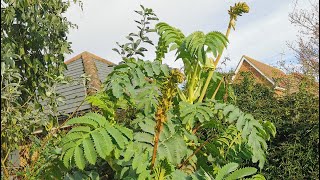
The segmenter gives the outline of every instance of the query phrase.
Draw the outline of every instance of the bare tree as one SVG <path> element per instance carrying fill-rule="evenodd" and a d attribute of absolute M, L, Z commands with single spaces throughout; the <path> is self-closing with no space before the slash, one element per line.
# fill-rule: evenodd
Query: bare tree
<path fill-rule="evenodd" d="M 308 75 L 315 77 L 318 82 L 319 80 L 319 0 L 309 0 L 310 8 L 304 9 L 299 8 L 298 1 L 299 0 L 295 0 L 295 6 L 293 10 L 289 15 L 289 19 L 291 23 L 299 28 L 298 40 L 294 43 L 287 44 L 291 49 L 295 51 L 298 61 L 301 66 L 301 70 L 303 74 Z"/>

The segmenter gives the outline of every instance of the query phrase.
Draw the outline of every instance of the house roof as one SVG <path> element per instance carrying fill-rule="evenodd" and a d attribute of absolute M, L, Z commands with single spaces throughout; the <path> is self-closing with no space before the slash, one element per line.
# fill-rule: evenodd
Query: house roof
<path fill-rule="evenodd" d="M 282 71 L 281 70 L 266 64 L 256 60 L 250 57 L 244 55 L 244 59 L 245 58 L 253 64 L 254 64 L 255 67 L 259 69 L 259 70 L 263 72 L 263 74 L 267 76 L 268 78 L 273 79 L 277 78 L 281 78 L 287 75 Z"/>
<path fill-rule="evenodd" d="M 105 59 L 91 53 L 86 51 L 83 52 L 68 60 L 64 62 L 64 63 L 68 65 L 69 64 L 75 61 L 81 59 L 79 58 L 83 58 L 84 55 L 87 55 L 88 57 L 96 60 L 109 65 L 114 65 L 116 64 Z"/>
<path fill-rule="evenodd" d="M 85 51 L 64 62 L 67 66 L 67 70 L 65 70 L 64 75 L 68 77 L 72 78 L 72 82 L 65 85 L 61 85 L 57 87 L 57 92 L 65 98 L 63 104 L 58 104 L 58 110 L 60 114 L 68 114 L 74 112 L 78 107 L 78 111 L 83 111 L 92 107 L 86 102 L 83 103 L 84 99 L 89 92 L 94 91 L 100 88 L 101 84 L 105 79 L 110 72 L 112 71 L 115 64 L 105 59 Z M 90 76 L 90 81 L 88 82 L 89 88 L 83 85 L 81 76 L 84 74 Z M 83 104 L 80 106 L 81 103 Z"/>
<path fill-rule="evenodd" d="M 95 80 L 100 82 L 100 83 L 92 85 L 101 85 L 101 82 L 103 82 L 109 73 L 111 73 L 115 64 L 105 59 L 85 51 L 66 61 L 65 62 L 67 68 L 64 72 L 64 76 L 72 78 L 72 82 L 68 84 L 62 85 L 58 85 L 56 89 L 57 93 L 64 97 L 64 103 L 58 102 L 58 111 L 60 115 L 57 120 L 62 120 L 66 119 L 68 114 L 72 113 L 75 111 L 79 114 L 88 111 L 92 108 L 91 105 L 84 101 L 85 98 L 88 93 L 88 89 L 83 85 L 81 77 L 84 74 L 91 75 L 89 85 L 93 81 L 92 79 L 96 78 Z M 40 133 L 43 131 L 40 129 L 33 132 L 35 134 Z M 63 126 L 64 128 L 69 126 Z"/>
<path fill-rule="evenodd" d="M 244 61 L 248 62 L 251 66 L 257 70 L 261 75 L 271 83 L 277 87 L 274 88 L 283 89 L 284 85 L 282 81 L 276 82 L 279 78 L 282 78 L 286 76 L 286 74 L 282 71 L 281 70 L 266 64 L 256 60 L 248 56 L 244 55 L 243 55 L 236 69 L 235 74 L 232 78 L 233 81 L 236 75 L 239 71 Z"/>

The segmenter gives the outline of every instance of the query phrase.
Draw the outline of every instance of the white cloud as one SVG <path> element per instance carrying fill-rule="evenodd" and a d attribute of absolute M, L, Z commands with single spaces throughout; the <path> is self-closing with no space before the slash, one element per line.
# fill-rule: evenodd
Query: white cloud
<path fill-rule="evenodd" d="M 116 47 L 116 41 L 125 42 L 125 37 L 128 33 L 137 31 L 136 26 L 133 20 L 139 18 L 133 11 L 139 8 L 140 3 L 153 9 L 161 20 L 181 29 L 186 35 L 196 30 L 200 30 L 206 32 L 216 30 L 225 32 L 229 17 L 226 10 L 237 1 L 214 0 L 191 1 L 181 0 L 176 0 L 172 1 L 168 0 L 142 0 L 138 1 L 128 0 L 92 0 L 84 2 L 84 8 L 83 12 L 75 4 L 71 7 L 66 15 L 72 22 L 78 24 L 79 28 L 70 32 L 69 39 L 72 43 L 73 54 L 66 56 L 66 60 L 84 51 L 88 51 L 114 62 L 118 62 L 122 59 L 114 52 L 110 49 Z M 247 0 L 251 12 L 238 19 L 236 31 L 231 33 L 230 38 L 230 45 L 225 53 L 229 55 L 232 61 L 228 63 L 227 69 L 234 68 L 243 54 L 247 55 L 267 63 L 275 59 L 268 59 L 277 55 L 281 52 L 286 51 L 286 41 L 292 41 L 295 37 L 295 31 L 288 21 L 288 16 L 291 0 L 273 1 L 263 1 Z M 173 62 L 174 58 L 174 53 L 169 53 L 166 57 L 165 63 L 175 67 L 182 67 L 182 62 Z M 150 51 L 146 54 L 150 59 L 154 59 L 154 49 L 150 49 Z M 156 36 L 153 36 L 153 40 L 157 40 Z"/>

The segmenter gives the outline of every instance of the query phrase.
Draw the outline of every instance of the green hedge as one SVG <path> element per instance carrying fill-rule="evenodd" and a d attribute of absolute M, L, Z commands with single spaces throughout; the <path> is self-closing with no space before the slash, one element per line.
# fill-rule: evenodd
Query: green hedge
<path fill-rule="evenodd" d="M 248 75 L 243 74 L 244 78 L 241 84 L 237 84 L 233 85 L 234 90 L 237 98 L 236 105 L 244 111 L 252 114 L 255 118 L 272 121 L 277 126 L 277 133 L 276 137 L 269 145 L 268 161 L 265 167 L 264 173 L 267 179 L 319 179 L 319 173 L 319 97 L 311 94 L 305 90 L 301 90 L 294 94 L 286 95 L 280 98 L 276 98 L 272 89 L 260 84 L 255 83 L 253 79 Z"/>

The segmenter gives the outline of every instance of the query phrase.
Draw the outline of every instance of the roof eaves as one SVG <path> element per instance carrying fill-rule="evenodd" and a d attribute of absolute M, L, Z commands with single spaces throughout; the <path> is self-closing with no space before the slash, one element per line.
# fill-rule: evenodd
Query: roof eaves
<path fill-rule="evenodd" d="M 284 91 L 287 89 L 277 86 L 273 89 Z"/>
<path fill-rule="evenodd" d="M 246 60 L 246 62 L 247 62 L 253 67 L 264 77 L 270 82 L 274 85 L 275 85 L 275 82 L 266 75 L 258 68 L 251 62 L 245 57 L 247 56 L 244 56 L 244 60 Z"/>
<path fill-rule="evenodd" d="M 234 81 L 235 78 L 237 73 L 238 73 L 243 63 L 244 59 L 244 54 L 241 58 L 241 59 L 238 64 L 236 68 L 235 73 L 232 77 L 232 81 Z"/>
<path fill-rule="evenodd" d="M 285 73 L 279 69 L 264 63 L 256 60 L 252 58 L 245 55 L 244 56 L 245 58 L 253 64 L 259 69 L 268 77 L 272 79 L 273 78 L 281 77 L 285 75 Z M 271 72 L 268 72 L 269 71 Z"/>
<path fill-rule="evenodd" d="M 67 65 L 81 58 L 82 57 L 82 53 L 79 54 L 74 57 L 73 57 L 70 59 L 64 62 L 66 65 Z"/>
<path fill-rule="evenodd" d="M 271 83 L 274 85 L 275 85 L 275 82 L 264 74 L 260 69 L 259 69 L 252 63 L 247 59 L 247 56 L 243 55 L 241 58 L 240 62 L 239 62 L 235 71 L 235 75 L 232 77 L 232 81 L 234 80 L 242 65 L 245 60 L 247 62 L 254 68 L 264 77 Z"/>

